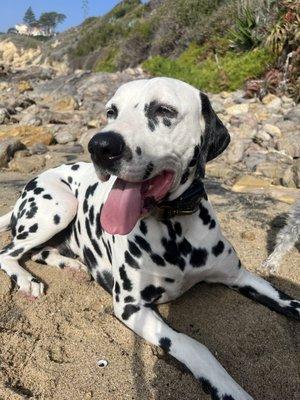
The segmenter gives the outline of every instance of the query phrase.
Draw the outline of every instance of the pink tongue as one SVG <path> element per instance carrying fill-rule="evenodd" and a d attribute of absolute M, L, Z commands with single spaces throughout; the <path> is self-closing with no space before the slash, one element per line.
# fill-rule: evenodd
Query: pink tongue
<path fill-rule="evenodd" d="M 100 216 L 101 224 L 105 231 L 111 234 L 125 235 L 132 231 L 138 220 L 142 212 L 143 201 L 141 195 L 141 183 L 133 183 L 127 182 L 117 179 L 114 184 L 104 205 Z"/>

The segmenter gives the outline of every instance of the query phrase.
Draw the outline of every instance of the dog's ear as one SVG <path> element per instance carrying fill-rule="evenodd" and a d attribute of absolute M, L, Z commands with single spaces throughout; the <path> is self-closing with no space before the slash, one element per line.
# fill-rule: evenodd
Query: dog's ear
<path fill-rule="evenodd" d="M 215 158 L 219 155 L 225 150 L 228 145 L 230 141 L 230 136 L 226 128 L 216 114 L 212 108 L 210 102 L 208 98 L 204 93 L 200 92 L 201 103 L 202 109 L 202 113 L 205 123 L 205 129 L 201 148 L 201 152 L 203 157 L 203 161 L 206 162 L 211 160 Z"/>

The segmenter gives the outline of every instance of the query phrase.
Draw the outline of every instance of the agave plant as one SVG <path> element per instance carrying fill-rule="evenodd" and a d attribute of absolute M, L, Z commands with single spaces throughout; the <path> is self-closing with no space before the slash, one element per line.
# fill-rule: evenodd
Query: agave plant
<path fill-rule="evenodd" d="M 249 50 L 257 46 L 260 42 L 259 38 L 255 34 L 255 29 L 257 28 L 258 22 L 257 17 L 254 12 L 250 7 L 245 5 L 246 6 L 241 7 L 239 14 L 236 18 L 235 23 L 235 27 L 229 31 L 230 45 L 233 48 L 241 50 Z"/>
<path fill-rule="evenodd" d="M 281 55 L 285 49 L 287 53 L 293 50 L 297 49 L 300 43 L 300 4 L 299 0 L 282 0 L 279 5 L 279 11 L 280 17 L 278 21 L 274 26 L 271 31 L 266 41 L 267 46 L 277 55 Z"/>

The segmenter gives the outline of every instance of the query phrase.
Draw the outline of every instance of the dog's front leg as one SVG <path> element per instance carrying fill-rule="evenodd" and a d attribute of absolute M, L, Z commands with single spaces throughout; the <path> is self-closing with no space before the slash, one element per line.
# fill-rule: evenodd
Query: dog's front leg
<path fill-rule="evenodd" d="M 114 287 L 114 305 L 115 315 L 127 326 L 136 333 L 151 343 L 162 348 L 186 366 L 193 374 L 206 392 L 211 394 L 213 400 L 250 400 L 253 398 L 243 390 L 231 377 L 206 347 L 195 340 L 184 334 L 175 331 L 163 321 L 161 317 L 151 305 L 139 302 L 126 303 L 128 297 L 123 299 L 120 292 L 120 286 Z"/>

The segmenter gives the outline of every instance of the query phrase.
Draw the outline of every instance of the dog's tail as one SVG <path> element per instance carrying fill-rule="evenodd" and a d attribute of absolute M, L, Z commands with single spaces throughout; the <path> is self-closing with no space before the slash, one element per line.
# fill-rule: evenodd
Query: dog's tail
<path fill-rule="evenodd" d="M 277 235 L 276 240 L 276 245 L 273 251 L 265 261 L 262 266 L 268 268 L 274 272 L 277 268 L 281 260 L 286 253 L 291 250 L 300 237 L 300 198 L 290 210 L 287 220 L 286 225 L 281 229 Z"/>
<path fill-rule="evenodd" d="M 0 217 L 0 232 L 2 232 L 6 231 L 10 228 L 10 224 L 12 213 L 12 211 L 11 211 L 6 214 Z"/>

